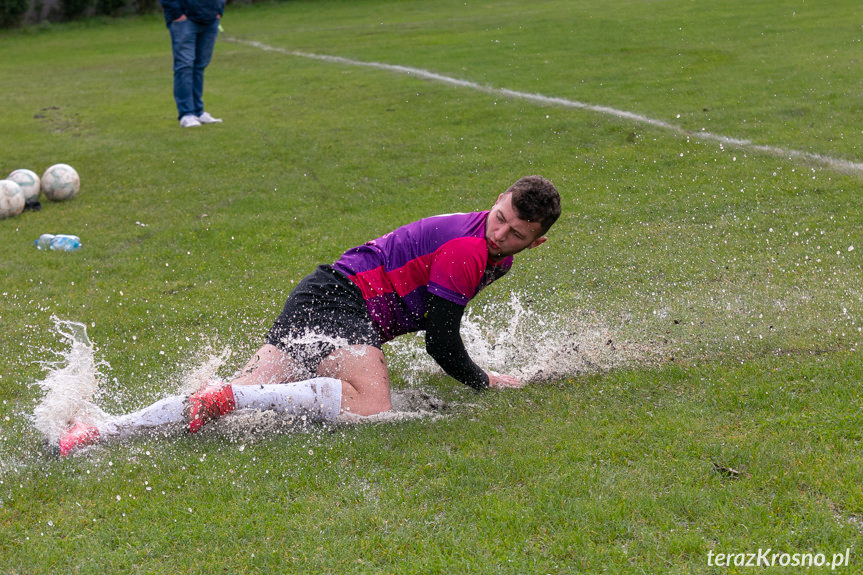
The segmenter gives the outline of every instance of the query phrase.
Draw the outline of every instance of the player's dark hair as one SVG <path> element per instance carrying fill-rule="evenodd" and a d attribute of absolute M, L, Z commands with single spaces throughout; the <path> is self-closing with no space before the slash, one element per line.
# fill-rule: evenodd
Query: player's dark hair
<path fill-rule="evenodd" d="M 531 222 L 539 222 L 541 226 L 541 235 L 545 234 L 561 215 L 560 196 L 552 182 L 538 175 L 532 175 L 521 178 L 508 188 L 505 194 L 512 194 L 512 203 L 520 219 Z"/>

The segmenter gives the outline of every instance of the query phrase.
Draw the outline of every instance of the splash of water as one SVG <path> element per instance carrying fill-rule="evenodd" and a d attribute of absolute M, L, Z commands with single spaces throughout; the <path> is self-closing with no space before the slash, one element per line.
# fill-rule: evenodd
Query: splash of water
<path fill-rule="evenodd" d="M 33 421 L 36 428 L 48 442 L 55 443 L 61 434 L 72 421 L 82 420 L 100 423 L 109 416 L 92 401 L 104 376 L 99 369 L 107 363 L 96 361 L 94 348 L 87 334 L 86 326 L 81 323 L 59 319 L 55 315 L 52 319 L 55 331 L 70 344 L 66 352 L 53 352 L 61 357 L 54 361 L 42 362 L 47 374 L 43 380 L 35 383 L 46 393 L 34 410 Z"/>
<path fill-rule="evenodd" d="M 111 368 L 107 363 L 96 359 L 96 351 L 87 333 L 86 324 L 52 317 L 55 332 L 68 344 L 68 350 L 52 352 L 60 357 L 55 360 L 42 362 L 46 375 L 44 379 L 35 383 L 44 392 L 44 396 L 34 410 L 32 419 L 35 427 L 49 444 L 55 443 L 71 423 L 79 421 L 98 426 L 102 426 L 114 420 L 119 416 L 108 414 L 96 404 L 95 400 L 106 379 L 100 368 Z M 208 346 L 204 351 L 204 359 L 181 375 L 177 393 L 188 395 L 216 377 L 219 370 L 231 356 L 231 349 L 227 347 L 217 354 Z"/>
<path fill-rule="evenodd" d="M 184 395 L 188 395 L 200 389 L 209 382 L 218 379 L 218 372 L 233 354 L 232 348 L 225 346 L 220 352 L 216 353 L 209 345 L 204 352 L 205 359 L 198 365 L 192 365 L 180 378 L 180 384 L 178 389 L 178 393 Z"/>
<path fill-rule="evenodd" d="M 489 304 L 478 310 L 471 310 L 466 315 L 462 331 L 467 349 L 478 362 L 492 370 L 513 375 L 530 384 L 580 374 L 607 371 L 634 358 L 634 348 L 627 342 L 620 340 L 613 331 L 594 315 L 541 311 L 535 308 L 530 297 L 519 293 L 511 293 L 508 304 Z"/>
<path fill-rule="evenodd" d="M 96 404 L 99 390 L 107 378 L 99 368 L 111 366 L 96 359 L 96 350 L 87 333 L 86 324 L 53 318 L 55 331 L 67 344 L 68 350 L 55 353 L 60 359 L 42 362 L 47 373 L 44 379 L 35 383 L 45 394 L 34 410 L 33 419 L 34 426 L 47 444 L 56 444 L 63 432 L 74 422 L 80 421 L 103 428 L 117 421 L 122 416 L 109 414 Z M 311 419 L 254 410 L 239 410 L 207 427 L 209 431 L 235 438 L 256 439 L 275 431 L 305 428 Z M 219 352 L 213 351 L 211 343 L 202 352 L 203 358 L 193 363 L 180 375 L 176 391 L 167 395 L 188 395 L 215 379 L 233 354 L 231 348 L 226 346 Z M 429 394 L 412 390 L 393 392 L 393 412 L 379 418 L 365 418 L 369 421 L 394 421 L 439 415 L 446 405 Z M 166 425 L 162 435 L 170 436 L 180 428 Z M 138 435 L 134 432 L 122 432 L 113 440 L 120 440 Z M 332 341 L 337 346 L 344 342 Z"/>
<path fill-rule="evenodd" d="M 513 375 L 529 383 L 559 379 L 577 374 L 603 371 L 637 358 L 643 352 L 623 341 L 617 341 L 616 335 L 591 314 L 564 315 L 537 310 L 528 297 L 514 292 L 508 302 L 486 304 L 467 311 L 463 320 L 461 334 L 470 355 L 482 368 Z M 117 417 L 102 410 L 94 401 L 105 378 L 100 369 L 109 365 L 96 360 L 96 352 L 83 323 L 52 318 L 58 335 L 69 344 L 66 352 L 55 352 L 61 359 L 43 363 L 48 375 L 37 384 L 45 394 L 33 413 L 34 425 L 48 443 L 55 443 L 71 422 L 82 421 L 99 426 L 109 423 Z M 422 335 L 402 337 L 388 345 L 387 354 L 391 365 L 409 384 L 409 389 L 393 390 L 393 412 L 368 421 L 396 421 L 418 417 L 435 416 L 446 410 L 446 405 L 422 388 L 429 373 L 439 373 L 441 368 L 425 353 Z M 188 395 L 216 377 L 232 355 L 229 346 L 216 353 L 209 344 L 203 352 L 204 358 L 181 374 L 174 394 Z M 214 428 L 235 431 L 244 426 L 266 432 L 285 423 L 277 414 L 238 414 Z"/>
<path fill-rule="evenodd" d="M 477 364 L 484 369 L 515 376 L 529 384 L 562 378 L 579 374 L 605 371 L 643 357 L 646 352 L 630 342 L 621 339 L 593 313 L 556 312 L 537 308 L 529 296 L 519 293 L 511 293 L 508 301 L 487 303 L 476 308 L 468 308 L 462 321 L 461 335 L 468 353 Z M 430 373 L 440 373 L 440 368 L 424 351 L 424 339 L 419 336 L 409 336 L 390 343 L 389 354 L 391 362 L 411 385 L 417 385 L 423 377 Z"/>

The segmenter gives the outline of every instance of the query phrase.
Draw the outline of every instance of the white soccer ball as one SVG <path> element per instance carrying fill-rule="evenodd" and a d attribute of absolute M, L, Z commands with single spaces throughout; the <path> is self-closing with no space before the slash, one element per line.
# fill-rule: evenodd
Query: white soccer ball
<path fill-rule="evenodd" d="M 24 195 L 26 204 L 38 201 L 41 189 L 40 187 L 41 183 L 40 177 L 34 172 L 28 169 L 18 169 L 9 174 L 7 179 L 18 183 Z"/>
<path fill-rule="evenodd" d="M 20 187 L 16 182 L 8 180 L 0 180 L 0 219 L 3 219 L 19 215 L 24 210 L 25 202 L 24 195 Z"/>
<path fill-rule="evenodd" d="M 61 163 L 49 167 L 44 173 L 41 179 L 41 190 L 49 200 L 56 201 L 61 201 L 73 198 L 78 194 L 80 186 L 80 180 L 78 175 L 74 168 L 66 164 Z"/>

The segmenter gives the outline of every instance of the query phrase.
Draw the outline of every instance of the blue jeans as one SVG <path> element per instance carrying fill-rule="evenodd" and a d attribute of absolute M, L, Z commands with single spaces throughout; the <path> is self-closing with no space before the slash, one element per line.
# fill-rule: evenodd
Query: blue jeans
<path fill-rule="evenodd" d="M 174 83 L 174 96 L 178 110 L 178 118 L 188 115 L 200 116 L 204 111 L 203 100 L 204 71 L 210 62 L 219 28 L 219 19 L 210 24 L 200 24 L 187 20 L 172 22 L 169 28 L 172 42 Z"/>

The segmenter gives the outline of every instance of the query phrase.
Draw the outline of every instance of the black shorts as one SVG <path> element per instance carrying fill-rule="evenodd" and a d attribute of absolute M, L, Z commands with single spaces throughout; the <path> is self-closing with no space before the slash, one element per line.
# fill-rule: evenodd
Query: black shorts
<path fill-rule="evenodd" d="M 329 265 L 321 265 L 312 273 L 304 278 L 290 294 L 281 313 L 275 321 L 267 336 L 266 341 L 284 351 L 310 372 L 315 373 L 320 362 L 336 349 L 354 345 L 367 345 L 382 348 L 381 338 L 369 314 L 360 289 L 345 275 L 335 270 Z"/>

